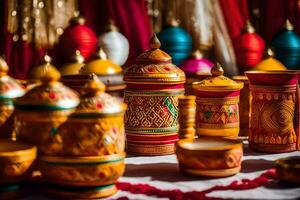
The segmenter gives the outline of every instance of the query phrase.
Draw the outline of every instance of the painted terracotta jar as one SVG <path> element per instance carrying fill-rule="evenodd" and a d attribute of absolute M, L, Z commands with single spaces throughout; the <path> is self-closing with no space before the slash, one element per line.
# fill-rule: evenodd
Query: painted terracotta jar
<path fill-rule="evenodd" d="M 0 138 L 12 138 L 13 126 L 13 114 L 14 108 L 13 103 L 13 99 L 21 96 L 24 95 L 25 91 L 23 86 L 14 79 L 10 77 L 9 77 L 7 73 L 9 69 L 7 64 L 4 59 L 0 56 Z"/>
<path fill-rule="evenodd" d="M 77 93 L 57 81 L 60 77 L 60 73 L 50 64 L 45 66 L 46 73 L 41 74 L 41 83 L 28 91 L 23 97 L 19 98 L 15 101 L 16 110 L 15 117 L 15 125 L 14 130 L 18 140 L 20 140 L 36 145 L 41 153 L 47 153 L 50 151 L 48 142 L 49 138 L 53 137 L 57 132 L 58 127 L 67 120 L 68 116 L 73 112 L 75 107 L 79 104 L 79 99 Z"/>
<path fill-rule="evenodd" d="M 52 141 L 48 151 L 50 155 L 73 156 L 99 156 L 124 153 L 125 149 L 124 117 L 126 106 L 117 98 L 105 93 L 105 85 L 98 79 L 96 75 L 91 75 L 90 79 L 84 88 L 84 91 L 81 96 L 81 101 L 75 112 L 71 115 L 67 121 L 59 127 L 55 136 L 51 138 Z"/>
<path fill-rule="evenodd" d="M 250 98 L 251 98 L 249 90 L 249 81 L 247 77 L 245 76 L 233 76 L 232 78 L 234 81 L 241 82 L 245 85 L 244 86 L 241 90 L 240 93 L 239 109 L 240 125 L 240 129 L 239 136 L 248 136 L 249 126 L 249 118 L 250 114 L 249 110 L 250 106 Z"/>
<path fill-rule="evenodd" d="M 93 59 L 88 62 L 80 69 L 78 74 L 66 75 L 62 76 L 62 82 L 66 85 L 79 92 L 81 92 L 84 86 L 89 79 L 89 75 L 96 74 L 101 81 L 106 85 L 106 92 L 114 96 L 123 97 L 123 91 L 126 86 L 123 80 L 123 75 L 122 68 L 108 59 L 104 51 L 101 48 Z"/>
<path fill-rule="evenodd" d="M 249 145 L 251 149 L 258 151 L 273 153 L 289 152 L 297 150 L 297 142 L 299 147 L 299 103 L 298 80 L 300 71 L 292 70 L 286 70 L 284 71 L 249 71 L 245 73 L 250 82 L 250 90 L 252 98 L 250 106 L 250 110 L 251 114 L 250 118 L 249 141 Z"/>
<path fill-rule="evenodd" d="M 180 168 L 181 172 L 187 173 L 195 176 L 216 177 L 224 177 L 233 175 L 239 173 L 241 166 L 243 154 L 243 147 L 242 142 L 236 140 L 220 138 L 212 137 L 201 137 L 198 139 L 183 139 L 178 141 L 176 145 L 176 153 Z"/>
<path fill-rule="evenodd" d="M 207 78 L 193 85 L 197 97 L 196 100 L 196 131 L 198 135 L 217 136 L 221 136 L 225 137 L 230 136 L 238 136 L 239 132 L 239 99 L 240 91 L 243 87 L 243 83 L 234 81 L 222 75 L 224 72 L 221 66 L 217 62 L 211 71 L 212 77 Z"/>
<path fill-rule="evenodd" d="M 151 40 L 150 45 L 151 49 L 138 56 L 135 64 L 126 69 L 124 75 L 124 79 L 127 85 L 124 95 L 124 99 L 128 106 L 125 116 L 125 129 L 127 140 L 128 151 L 133 154 L 142 155 L 155 155 L 170 154 L 174 153 L 174 144 L 178 139 L 178 97 L 184 94 L 184 88 L 185 76 L 184 72 L 172 64 L 171 57 L 166 53 L 160 50 L 160 43 L 155 34 Z"/>

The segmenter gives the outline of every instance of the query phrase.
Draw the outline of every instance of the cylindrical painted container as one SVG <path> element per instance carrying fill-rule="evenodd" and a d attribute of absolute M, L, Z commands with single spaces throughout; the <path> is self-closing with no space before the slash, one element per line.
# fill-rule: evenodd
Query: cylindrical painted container
<path fill-rule="evenodd" d="M 217 63 L 211 70 L 212 77 L 207 78 L 193 85 L 197 97 L 196 100 L 197 107 L 196 110 L 196 132 L 199 136 L 201 135 L 214 136 L 221 136 L 225 137 L 230 136 L 238 136 L 240 128 L 239 127 L 239 99 L 240 91 L 243 87 L 243 83 L 234 81 L 222 75 L 224 72 L 221 66 Z"/>
<path fill-rule="evenodd" d="M 14 109 L 13 103 L 13 99 L 21 96 L 24 95 L 25 91 L 23 86 L 14 79 L 7 75 L 7 73 L 9 69 L 7 64 L 4 59 L 0 56 L 0 138 L 4 138 L 11 139 L 12 137 L 13 129 L 14 117 L 13 113 Z"/>
<path fill-rule="evenodd" d="M 160 43 L 155 35 L 151 40 L 150 49 L 137 57 L 136 63 L 125 70 L 124 76 L 124 80 L 127 84 L 125 91 L 124 98 L 125 102 L 128 106 L 125 116 L 125 131 L 127 139 L 127 145 L 129 153 L 140 155 L 157 155 L 170 154 L 174 153 L 174 145 L 178 138 L 178 97 L 184 94 L 184 88 L 185 76 L 184 72 L 171 63 L 171 57 L 160 49 Z"/>
<path fill-rule="evenodd" d="M 297 150 L 297 142 L 299 142 L 299 111 L 296 109 L 299 109 L 298 80 L 300 73 L 300 71 L 292 70 L 287 70 L 283 71 L 249 71 L 245 73 L 249 80 L 250 84 L 250 90 L 252 98 L 250 106 L 250 110 L 251 114 L 250 118 L 249 143 L 250 148 L 256 151 L 275 153 L 288 152 Z"/>
<path fill-rule="evenodd" d="M 16 109 L 15 118 L 15 125 L 14 129 L 17 139 L 26 142 L 36 145 L 38 147 L 39 153 L 47 153 L 49 150 L 48 146 L 50 138 L 54 136 L 57 132 L 58 127 L 67 120 L 68 116 L 73 112 L 75 107 L 79 104 L 79 99 L 77 93 L 65 86 L 59 82 L 60 74 L 51 64 L 45 64 L 43 72 L 48 72 L 41 75 L 41 83 L 28 91 L 23 97 L 16 99 L 15 104 Z"/>
<path fill-rule="evenodd" d="M 248 136 L 249 126 L 249 120 L 250 112 L 249 114 L 250 102 L 250 97 L 251 99 L 249 92 L 249 82 L 247 77 L 245 76 L 234 76 L 231 78 L 235 81 L 244 83 L 244 87 L 241 89 L 240 94 L 239 108 L 240 124 L 240 129 L 239 136 Z"/>

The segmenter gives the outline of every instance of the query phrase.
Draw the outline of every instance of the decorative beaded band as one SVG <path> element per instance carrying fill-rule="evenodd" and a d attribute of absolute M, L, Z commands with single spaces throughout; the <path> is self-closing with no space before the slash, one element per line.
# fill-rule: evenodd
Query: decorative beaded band
<path fill-rule="evenodd" d="M 197 123 L 197 127 L 200 128 L 234 128 L 239 127 L 240 122 L 239 124 L 239 122 L 236 122 L 234 123 L 218 124 L 201 123 Z"/>
<path fill-rule="evenodd" d="M 196 99 L 196 103 L 199 104 L 211 104 L 209 105 L 214 104 L 237 104 L 239 101 L 239 96 L 235 96 L 235 97 L 218 98 L 204 98 L 200 97 L 202 98 L 197 97 Z"/>
<path fill-rule="evenodd" d="M 129 143 L 128 141 L 127 146 L 128 152 L 133 154 L 140 155 L 162 155 L 173 154 L 175 151 L 175 146 L 173 142 L 173 144 L 155 145 L 144 145 Z"/>

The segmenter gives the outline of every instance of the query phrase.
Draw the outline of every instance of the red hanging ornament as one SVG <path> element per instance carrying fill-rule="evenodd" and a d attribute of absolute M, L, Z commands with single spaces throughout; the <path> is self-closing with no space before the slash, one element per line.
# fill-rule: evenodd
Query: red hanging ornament
<path fill-rule="evenodd" d="M 87 59 L 96 51 L 97 47 L 97 43 L 98 41 L 96 36 L 94 32 L 89 27 L 85 25 L 85 19 L 82 17 L 75 17 L 70 20 L 70 25 L 66 28 L 64 32 L 61 36 L 59 42 L 60 51 L 62 55 L 68 58 L 72 56 L 76 50 L 80 51 L 81 55 L 86 59 Z"/>
<path fill-rule="evenodd" d="M 250 21 L 247 21 L 243 31 L 234 41 L 234 45 L 236 54 L 237 62 L 240 68 L 250 68 L 255 66 L 262 60 L 264 53 L 265 47 L 265 43 L 263 39 L 257 34 L 256 35 L 254 27 L 251 25 Z"/>

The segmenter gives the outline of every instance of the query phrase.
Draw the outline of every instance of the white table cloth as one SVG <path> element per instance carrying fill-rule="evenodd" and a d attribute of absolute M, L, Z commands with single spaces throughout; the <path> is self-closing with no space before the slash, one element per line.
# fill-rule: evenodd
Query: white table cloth
<path fill-rule="evenodd" d="M 131 156 L 126 159 L 126 172 L 124 176 L 118 180 L 121 182 L 140 183 L 145 183 L 160 189 L 179 189 L 185 192 L 192 191 L 202 191 L 216 185 L 227 185 L 236 180 L 249 179 L 255 178 L 270 168 L 274 167 L 274 162 L 276 159 L 290 156 L 300 156 L 300 152 L 285 153 L 279 154 L 272 154 L 256 153 L 249 150 L 245 144 L 243 163 L 241 172 L 237 175 L 225 178 L 211 179 L 196 178 L 185 176 L 179 173 L 176 155 L 147 157 L 139 156 L 135 157 Z M 300 187 L 289 187 L 278 184 L 277 181 L 270 181 L 267 185 L 255 189 L 234 191 L 235 190 L 221 191 L 216 191 L 208 194 L 209 197 L 215 197 L 235 199 L 295 199 L 300 198 Z M 157 199 L 168 199 L 166 198 L 159 198 L 143 195 L 139 195 L 130 193 L 128 192 L 120 191 L 112 197 L 106 198 L 112 200 L 121 197 L 127 197 L 130 199 L 150 200 Z M 40 196 L 33 196 L 26 199 L 34 200 L 49 199 Z"/>

